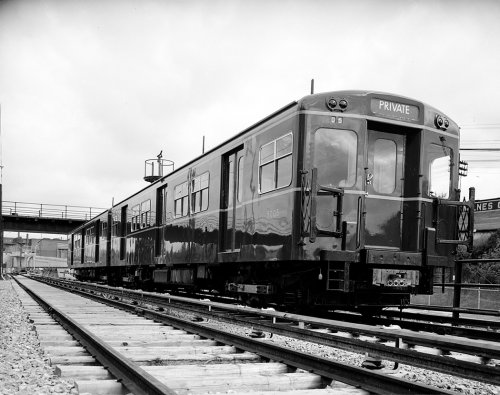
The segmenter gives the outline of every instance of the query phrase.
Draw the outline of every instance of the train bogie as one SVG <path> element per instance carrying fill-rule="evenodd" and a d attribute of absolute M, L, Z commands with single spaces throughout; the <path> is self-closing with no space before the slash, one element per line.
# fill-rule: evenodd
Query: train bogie
<path fill-rule="evenodd" d="M 346 91 L 312 95 L 289 105 L 231 139 L 150 185 L 79 228 L 72 234 L 69 261 L 82 278 L 106 278 L 109 283 L 152 288 L 177 288 L 214 291 L 251 303 L 313 306 L 379 306 L 406 303 L 411 293 L 432 294 L 434 271 L 453 266 L 457 244 L 471 245 L 472 202 L 461 202 L 458 187 L 459 130 L 456 124 L 435 109 L 420 102 L 397 96 L 372 92 Z"/>

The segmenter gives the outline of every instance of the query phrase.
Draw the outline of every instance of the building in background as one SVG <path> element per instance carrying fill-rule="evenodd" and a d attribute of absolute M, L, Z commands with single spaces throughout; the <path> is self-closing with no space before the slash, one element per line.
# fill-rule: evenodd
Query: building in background
<path fill-rule="evenodd" d="M 48 268 L 67 268 L 67 260 L 68 248 L 67 241 L 59 239 L 41 238 L 27 238 L 15 237 L 4 237 L 3 266 L 3 273 L 19 272 L 23 270 L 29 271 Z"/>

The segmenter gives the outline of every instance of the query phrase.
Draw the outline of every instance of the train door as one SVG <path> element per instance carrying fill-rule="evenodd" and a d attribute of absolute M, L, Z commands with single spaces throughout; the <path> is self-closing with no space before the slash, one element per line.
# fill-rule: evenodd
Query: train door
<path fill-rule="evenodd" d="M 157 189 L 157 195 L 156 200 L 157 204 L 156 211 L 156 216 L 155 247 L 155 255 L 156 257 L 160 256 L 162 252 L 162 248 L 164 227 L 166 223 L 166 213 L 167 193 L 167 188 L 168 184 L 166 184 L 161 188 Z"/>
<path fill-rule="evenodd" d="M 403 177 L 405 146 L 405 136 L 401 134 L 384 132 L 382 127 L 368 124 L 368 139 L 365 172 L 366 209 L 365 228 L 365 247 L 391 249 L 401 249 L 403 205 L 402 206 L 403 188 Z"/>
<path fill-rule="evenodd" d="M 241 241 L 237 234 L 238 227 L 241 227 L 242 211 L 241 205 L 237 204 L 241 202 L 242 192 L 243 149 L 243 145 L 224 155 L 222 159 L 221 205 L 220 218 L 220 252 L 227 252 L 237 251 L 241 246 Z"/>
<path fill-rule="evenodd" d="M 126 258 L 127 236 L 127 217 L 128 205 L 121 207 L 121 216 L 120 221 L 121 219 L 120 228 L 120 235 L 119 256 L 120 260 L 125 260 Z"/>

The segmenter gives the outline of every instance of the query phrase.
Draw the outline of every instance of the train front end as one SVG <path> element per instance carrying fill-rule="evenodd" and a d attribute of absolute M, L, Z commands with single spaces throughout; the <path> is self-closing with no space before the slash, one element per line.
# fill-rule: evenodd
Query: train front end
<path fill-rule="evenodd" d="M 434 278 L 447 279 L 452 276 L 457 246 L 463 244 L 470 249 L 472 245 L 473 195 L 469 202 L 461 202 L 459 186 L 459 127 L 441 112 L 423 103 L 403 97 L 373 92 L 346 91 L 312 95 L 299 102 L 303 128 L 304 159 L 300 183 L 300 228 L 298 238 L 301 259 L 320 261 L 320 279 L 326 289 L 322 304 L 341 304 L 358 307 L 371 306 L 406 305 L 411 294 L 433 294 Z"/>

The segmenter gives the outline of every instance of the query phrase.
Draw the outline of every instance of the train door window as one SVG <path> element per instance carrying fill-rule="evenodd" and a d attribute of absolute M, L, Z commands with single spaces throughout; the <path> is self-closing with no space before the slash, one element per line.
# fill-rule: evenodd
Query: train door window
<path fill-rule="evenodd" d="M 167 189 L 165 188 L 163 196 L 162 207 L 162 224 L 166 224 L 167 220 L 167 198 L 168 196 Z"/>
<path fill-rule="evenodd" d="M 386 194 L 392 194 L 396 187 L 396 174 L 397 152 L 397 148 L 396 144 L 393 140 L 385 139 L 377 139 L 374 144 L 373 161 L 373 187 L 376 192 Z"/>
<path fill-rule="evenodd" d="M 131 226 L 131 230 L 134 231 L 138 230 L 139 228 L 139 224 L 140 206 L 138 205 L 134 206 L 133 206 L 131 210 L 131 217 L 132 215 L 131 222 L 132 222 Z"/>
<path fill-rule="evenodd" d="M 107 222 L 101 222 L 101 227 L 100 236 L 102 239 L 106 239 L 107 237 Z"/>
<path fill-rule="evenodd" d="M 74 258 L 75 240 L 75 235 L 73 234 L 72 233 L 71 238 L 69 251 L 70 255 L 70 265 L 73 265 L 74 263 Z"/>
<path fill-rule="evenodd" d="M 241 238 L 236 231 L 243 221 L 237 221 L 243 217 L 241 205 L 237 205 L 238 194 L 242 195 L 238 190 L 242 182 L 239 178 L 242 174 L 243 170 L 240 171 L 240 164 L 243 166 L 241 159 L 243 156 L 243 146 L 241 146 L 223 155 L 222 160 L 221 200 L 220 223 L 220 241 L 221 251 L 226 252 L 238 250 L 241 245 Z"/>
<path fill-rule="evenodd" d="M 208 209 L 209 183 L 209 173 L 207 172 L 192 179 L 191 197 L 192 205 L 192 212 L 197 213 Z"/>
<path fill-rule="evenodd" d="M 429 195 L 432 197 L 436 197 L 446 199 L 450 197 L 451 175 L 452 151 L 450 148 L 435 144 L 430 144 L 427 152 L 429 164 Z"/>
<path fill-rule="evenodd" d="M 186 216 L 188 213 L 188 182 L 184 182 L 174 188 L 174 206 L 175 214 L 176 218 Z"/>
<path fill-rule="evenodd" d="M 238 184 L 237 193 L 237 201 L 241 203 L 242 202 L 243 188 L 243 179 L 244 157 L 240 157 L 238 160 L 238 175 L 237 180 Z"/>
<path fill-rule="evenodd" d="M 119 227 L 118 212 L 114 211 L 113 211 L 111 215 L 112 218 L 111 219 L 112 223 L 111 228 L 111 232 L 112 236 L 116 237 L 119 236 Z"/>
<path fill-rule="evenodd" d="M 318 184 L 323 186 L 338 187 L 350 187 L 354 186 L 356 179 L 357 141 L 357 134 L 349 130 L 320 128 L 315 132 L 314 141 L 314 165 L 317 169 Z"/>
<path fill-rule="evenodd" d="M 260 151 L 259 168 L 259 178 L 260 192 L 263 193 L 290 185 L 292 178 L 292 157 L 293 135 L 291 132 L 286 135 L 279 138 L 261 147 Z"/>
<path fill-rule="evenodd" d="M 141 229 L 145 228 L 150 226 L 151 208 L 151 200 L 149 199 L 141 203 Z"/>

